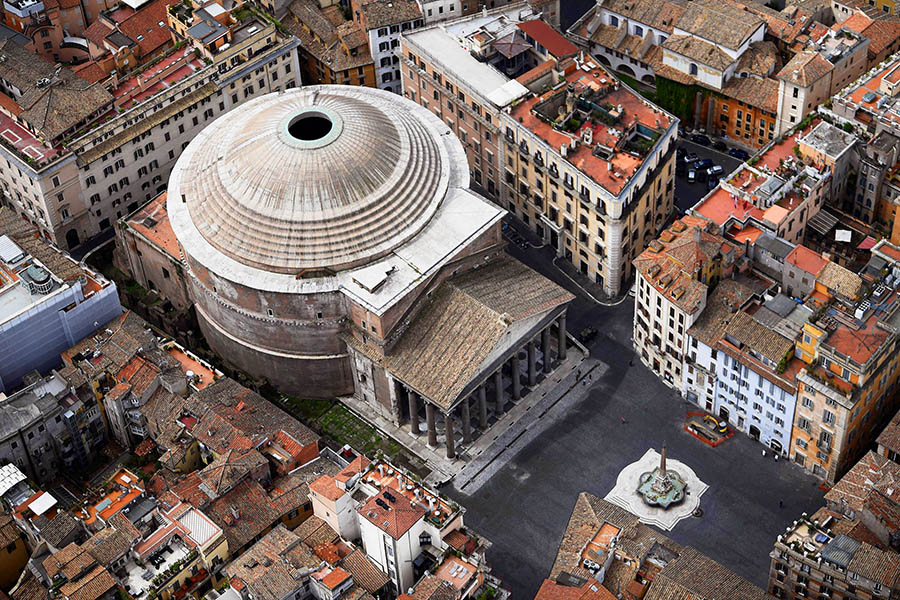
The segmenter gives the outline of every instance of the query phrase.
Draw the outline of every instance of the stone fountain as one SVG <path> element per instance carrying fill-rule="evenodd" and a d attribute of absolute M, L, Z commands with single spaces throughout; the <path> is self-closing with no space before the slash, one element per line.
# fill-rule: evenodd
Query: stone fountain
<path fill-rule="evenodd" d="M 651 471 L 645 472 L 640 475 L 637 491 L 642 497 L 645 504 L 649 506 L 658 506 L 664 509 L 681 502 L 685 496 L 686 484 L 683 478 L 675 471 L 667 468 L 666 463 L 666 448 L 664 444 L 660 453 L 660 462 L 658 467 Z"/>

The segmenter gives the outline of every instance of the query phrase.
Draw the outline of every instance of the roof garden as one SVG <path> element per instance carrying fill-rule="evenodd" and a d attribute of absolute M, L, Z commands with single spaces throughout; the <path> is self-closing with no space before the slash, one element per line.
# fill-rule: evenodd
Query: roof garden
<path fill-rule="evenodd" d="M 600 66 L 588 60 L 579 69 L 576 64 L 570 67 L 564 80 L 548 91 L 525 100 L 513 109 L 511 116 L 560 153 L 575 167 L 615 196 L 620 194 L 665 133 L 673 124 L 670 116 L 621 84 Z"/>
<path fill-rule="evenodd" d="M 442 499 L 438 493 L 420 484 L 409 475 L 384 460 L 372 463 L 362 477 L 361 482 L 380 492 L 386 489 L 390 489 L 406 497 L 413 506 L 421 506 L 427 510 L 426 520 L 441 528 L 453 520 L 459 512 L 459 508 L 453 504 Z"/>

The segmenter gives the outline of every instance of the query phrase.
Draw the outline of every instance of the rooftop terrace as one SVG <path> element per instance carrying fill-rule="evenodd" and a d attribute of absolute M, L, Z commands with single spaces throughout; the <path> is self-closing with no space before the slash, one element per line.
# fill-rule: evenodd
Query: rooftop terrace
<path fill-rule="evenodd" d="M 549 91 L 532 97 L 520 103 L 513 109 L 511 116 L 553 148 L 559 149 L 569 162 L 616 197 L 621 193 L 665 132 L 673 125 L 671 117 L 645 100 L 641 96 L 622 85 L 601 66 L 587 59 L 580 69 L 574 65 L 569 68 L 564 84 L 559 84 Z"/>

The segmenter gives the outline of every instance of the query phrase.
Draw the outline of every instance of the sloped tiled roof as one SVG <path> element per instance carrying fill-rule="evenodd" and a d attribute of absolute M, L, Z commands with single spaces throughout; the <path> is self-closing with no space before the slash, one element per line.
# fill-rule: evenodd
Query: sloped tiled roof
<path fill-rule="evenodd" d="M 747 38 L 761 26 L 765 23 L 760 17 L 750 12 L 745 11 L 730 3 L 717 2 L 713 0 L 695 0 L 689 2 L 686 9 L 676 23 L 676 27 L 714 43 L 733 49 L 739 48 Z"/>
<path fill-rule="evenodd" d="M 803 51 L 794 55 L 791 59 L 777 75 L 778 78 L 804 87 L 811 86 L 834 69 L 833 65 L 824 58 L 818 52 L 808 51 Z"/>
<path fill-rule="evenodd" d="M 409 385 L 432 402 L 446 409 L 452 408 L 465 387 L 483 367 L 483 363 L 499 343 L 512 324 L 541 314 L 566 304 L 574 298 L 569 292 L 517 261 L 503 260 L 444 282 L 391 351 L 383 359 L 384 366 L 396 377 Z"/>
<path fill-rule="evenodd" d="M 417 504 L 413 504 L 407 497 L 401 494 L 394 495 L 395 501 L 390 503 L 382 492 L 370 498 L 366 504 L 358 508 L 359 514 L 385 533 L 395 539 L 399 539 L 414 525 L 426 515 L 426 510 Z M 379 499 L 390 506 L 391 510 L 386 510 L 375 502 Z"/>
<path fill-rule="evenodd" d="M 671 51 L 723 72 L 736 60 L 713 44 L 698 38 L 686 35 L 672 35 L 662 44 L 665 49 Z"/>
<path fill-rule="evenodd" d="M 366 554 L 361 550 L 357 548 L 342 560 L 341 566 L 351 574 L 354 582 L 362 587 L 368 592 L 373 594 L 389 584 L 390 580 L 386 574 L 373 564 Z"/>
<path fill-rule="evenodd" d="M 743 311 L 739 311 L 733 315 L 726 329 L 726 335 L 735 339 L 745 346 L 764 356 L 775 363 L 779 362 L 793 347 L 793 342 L 775 331 L 754 320 L 752 316 Z"/>
<path fill-rule="evenodd" d="M 677 557 L 668 563 L 657 574 L 644 598 L 650 600 L 770 600 L 774 597 L 691 547 L 685 547 Z"/>

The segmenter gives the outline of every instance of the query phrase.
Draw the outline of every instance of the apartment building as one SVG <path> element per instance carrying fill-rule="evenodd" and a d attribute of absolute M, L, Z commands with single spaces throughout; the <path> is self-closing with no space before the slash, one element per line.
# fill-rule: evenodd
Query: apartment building
<path fill-rule="evenodd" d="M 104 83 L 88 83 L 66 69 L 57 70 L 7 40 L 0 50 L 8 59 L 0 65 L 0 76 L 10 83 L 6 90 L 16 102 L 16 110 L 0 108 L 0 123 L 19 141 L 0 146 L 0 180 L 4 188 L 3 201 L 39 229 L 42 235 L 62 248 L 73 248 L 112 226 L 114 222 L 163 190 L 171 168 L 185 146 L 206 123 L 248 99 L 299 84 L 298 40 L 280 35 L 274 26 L 255 17 L 233 25 L 229 47 L 220 47 L 209 65 L 192 51 L 208 52 L 200 37 L 187 36 L 185 45 L 175 45 L 146 72 L 108 78 Z M 25 90 L 27 94 L 16 94 L 14 90 Z"/>
<path fill-rule="evenodd" d="M 898 502 L 891 483 L 900 475 L 897 464 L 870 451 L 825 494 L 826 505 L 811 515 L 802 514 L 777 538 L 770 556 L 772 560 L 769 573 L 768 591 L 778 598 L 831 598 L 837 600 L 892 598 L 900 591 L 900 569 L 896 547 Z"/>
<path fill-rule="evenodd" d="M 745 261 L 743 247 L 735 247 L 719 235 L 715 224 L 700 218 L 688 216 L 678 220 L 649 245 L 634 261 L 636 272 L 634 331 L 634 345 L 643 362 L 668 385 L 676 389 L 681 389 L 685 358 L 688 354 L 688 330 L 692 327 L 706 307 L 709 291 L 718 281 L 729 277 Z"/>
<path fill-rule="evenodd" d="M 798 401 L 794 424 L 793 460 L 827 481 L 834 482 L 855 462 L 874 440 L 879 426 L 889 420 L 896 410 L 897 352 L 898 294 L 896 290 L 900 267 L 900 250 L 883 240 L 872 249 L 872 260 L 859 276 L 829 261 L 820 271 L 811 297 L 818 308 L 816 316 L 805 324 L 796 345 L 796 356 L 808 364 L 798 374 Z"/>
<path fill-rule="evenodd" d="M 797 391 L 796 374 L 805 363 L 793 357 L 794 338 L 804 318 L 808 318 L 811 312 L 783 295 L 777 295 L 766 302 L 765 296 L 775 290 L 775 283 L 757 276 L 743 275 L 737 278 L 720 281 L 709 297 L 706 309 L 694 325 L 688 330 L 689 348 L 685 358 L 684 391 L 688 399 L 766 446 L 773 452 L 786 456 L 790 450 Z"/>
<path fill-rule="evenodd" d="M 851 159 L 849 151 L 855 141 L 854 137 L 839 130 L 824 122 L 810 123 L 805 129 L 796 128 L 790 135 L 769 144 L 757 155 L 720 180 L 719 185 L 691 209 L 692 213 L 715 222 L 726 232 L 734 232 L 733 239 L 741 243 L 748 242 L 752 245 L 764 232 L 793 246 L 803 241 L 810 224 L 817 224 L 816 217 L 825 205 L 826 200 L 845 190 Z M 772 276 L 780 280 L 781 272 L 777 267 Z M 835 181 L 835 175 L 841 175 L 841 181 Z"/>
<path fill-rule="evenodd" d="M 377 87 L 375 67 L 368 43 L 368 36 L 359 23 L 345 18 L 338 4 L 323 6 L 324 2 L 313 0 L 296 0 L 291 3 L 282 23 L 300 42 L 300 61 L 303 81 L 307 84 L 339 84 Z"/>
<path fill-rule="evenodd" d="M 183 264 L 175 257 L 179 256 L 177 241 L 168 219 L 166 204 L 167 194 L 164 192 L 119 221 L 119 225 L 116 229 L 116 249 L 114 255 L 115 264 L 122 272 L 126 273 L 144 289 L 157 294 L 179 310 L 187 309 L 193 304 L 188 292 L 186 279 L 179 274 L 183 271 Z"/>
<path fill-rule="evenodd" d="M 500 125 L 500 114 L 503 109 L 527 95 L 529 88 L 515 79 L 534 67 L 544 62 L 535 45 L 527 41 L 518 25 L 540 18 L 540 14 L 523 1 L 504 7 L 401 35 L 400 58 L 402 62 L 403 92 L 406 97 L 432 110 L 446 123 L 462 142 L 468 159 L 472 188 L 496 202 L 500 201 L 502 175 L 503 131 Z M 559 71 L 549 64 L 536 70 L 528 79 L 530 87 L 543 86 Z M 562 47 L 567 54 L 571 45 L 555 31 L 551 41 L 541 37 L 548 47 Z M 519 39 L 513 53 L 503 45 L 504 52 L 499 51 L 498 42 Z"/>
<path fill-rule="evenodd" d="M 674 167 L 677 120 L 617 81 L 614 77 L 587 57 L 583 63 L 574 60 L 561 74 L 560 83 L 544 93 L 532 94 L 501 115 L 505 146 L 504 181 L 501 190 L 501 204 L 521 219 L 579 271 L 614 297 L 623 291 L 632 275 L 631 262 L 660 230 L 672 212 L 674 196 Z"/>
<path fill-rule="evenodd" d="M 590 493 L 581 492 L 577 497 L 550 571 L 534 600 L 556 600 L 564 598 L 577 598 L 581 600 L 612 600 L 616 598 L 642 598 L 648 600 L 670 600 L 685 598 L 731 598 L 745 600 L 766 600 L 770 597 L 762 590 L 691 547 L 681 545 L 642 522 L 632 513 Z"/>
<path fill-rule="evenodd" d="M 795 54 L 776 75 L 778 82 L 778 123 L 776 129 L 778 135 L 792 129 L 805 117 L 862 74 L 867 69 L 867 52 L 870 41 L 848 27 L 842 27 L 836 30 L 827 30 L 823 36 L 807 42 L 803 49 Z"/>
<path fill-rule="evenodd" d="M 21 219 L 9 209 L 0 207 L 0 335 L 0 392 L 15 390 L 26 374 L 35 370 L 44 373 L 60 365 L 60 352 L 93 333 L 99 325 L 119 315 L 121 308 L 115 285 L 72 260 L 38 236 L 38 230 Z"/>
<path fill-rule="evenodd" d="M 13 463 L 34 481 L 47 482 L 54 480 L 61 472 L 76 473 L 90 463 L 106 442 L 106 428 L 100 407 L 90 389 L 83 387 L 77 390 L 59 372 L 53 371 L 45 378 L 35 372 L 27 378 L 25 386 L 16 393 L 4 397 L 0 393 L 0 460 Z"/>
<path fill-rule="evenodd" d="M 403 91 L 399 52 L 401 34 L 405 35 L 424 26 L 425 22 L 418 4 L 413 0 L 350 0 L 351 18 L 360 25 L 368 39 L 369 51 L 374 62 L 376 87 L 399 94 Z"/>

